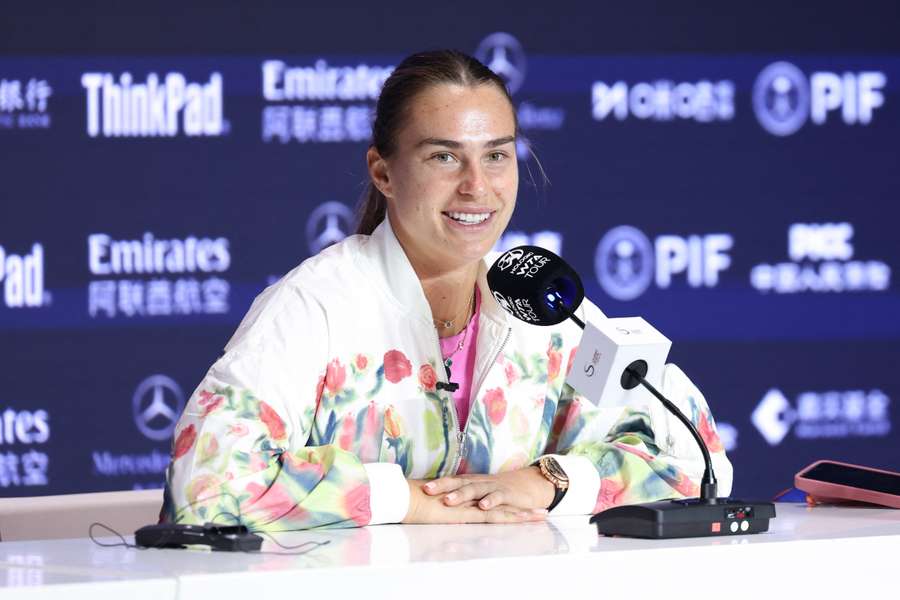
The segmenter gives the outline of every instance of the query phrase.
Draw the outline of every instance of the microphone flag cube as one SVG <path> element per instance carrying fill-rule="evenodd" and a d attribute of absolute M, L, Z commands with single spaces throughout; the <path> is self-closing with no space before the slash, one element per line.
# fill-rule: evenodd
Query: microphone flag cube
<path fill-rule="evenodd" d="M 671 341 L 640 317 L 626 317 L 601 320 L 586 323 L 581 341 L 575 356 L 572 368 L 566 380 L 568 384 L 598 407 L 643 406 L 655 401 L 641 385 L 628 391 L 622 387 L 621 380 L 626 368 L 635 361 L 642 360 L 647 363 L 648 370 L 645 379 L 653 386 L 659 388 L 666 359 L 671 347 Z"/>

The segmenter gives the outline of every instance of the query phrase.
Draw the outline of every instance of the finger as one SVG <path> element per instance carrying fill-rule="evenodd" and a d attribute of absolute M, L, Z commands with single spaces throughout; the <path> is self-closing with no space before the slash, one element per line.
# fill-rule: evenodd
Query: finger
<path fill-rule="evenodd" d="M 465 481 L 460 478 L 454 477 L 445 477 L 433 480 L 423 485 L 422 488 L 427 495 L 437 495 L 450 492 L 465 484 Z"/>
<path fill-rule="evenodd" d="M 493 481 L 470 481 L 445 496 L 444 500 L 446 505 L 453 506 L 469 501 L 478 500 L 490 493 L 498 489 L 498 484 Z"/>
<path fill-rule="evenodd" d="M 546 520 L 546 513 L 529 510 L 519 510 L 511 508 L 507 509 L 484 511 L 486 518 L 485 522 L 490 523 L 517 523 L 541 521 Z"/>
<path fill-rule="evenodd" d="M 479 509 L 488 510 L 506 503 L 506 498 L 503 490 L 495 490 L 483 496 L 478 503 Z"/>

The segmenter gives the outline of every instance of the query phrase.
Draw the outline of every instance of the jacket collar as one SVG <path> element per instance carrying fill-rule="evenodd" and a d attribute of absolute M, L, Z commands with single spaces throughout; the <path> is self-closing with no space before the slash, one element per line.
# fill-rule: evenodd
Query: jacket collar
<path fill-rule="evenodd" d="M 403 312 L 433 325 L 431 309 L 424 294 L 421 284 L 390 224 L 386 215 L 384 221 L 378 225 L 369 238 L 368 243 L 363 244 L 363 253 L 369 262 L 371 275 L 377 275 L 375 278 L 385 294 L 396 302 Z M 508 323 L 507 315 L 492 294 L 487 284 L 486 275 L 489 267 L 486 260 L 482 259 L 479 269 L 477 282 L 481 295 L 481 316 L 504 326 Z"/>

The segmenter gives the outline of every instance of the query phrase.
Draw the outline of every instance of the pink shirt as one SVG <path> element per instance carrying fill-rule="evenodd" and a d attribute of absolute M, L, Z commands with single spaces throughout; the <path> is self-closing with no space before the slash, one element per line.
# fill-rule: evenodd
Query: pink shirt
<path fill-rule="evenodd" d="M 459 388 L 452 394 L 459 422 L 460 430 L 464 429 L 469 413 L 472 390 L 474 369 L 476 356 L 476 343 L 478 331 L 478 319 L 480 311 L 480 293 L 476 287 L 475 298 L 475 305 L 473 315 L 465 329 L 455 336 L 440 339 L 442 357 L 446 358 L 452 354 L 462 340 L 463 347 L 451 357 L 451 381 L 458 384 Z"/>

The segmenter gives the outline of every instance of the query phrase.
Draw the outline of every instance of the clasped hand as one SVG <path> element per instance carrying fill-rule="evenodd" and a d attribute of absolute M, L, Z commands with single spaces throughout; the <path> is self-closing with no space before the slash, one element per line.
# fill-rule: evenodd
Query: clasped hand
<path fill-rule="evenodd" d="M 536 467 L 526 467 L 521 469 L 492 475 L 470 474 L 445 477 L 429 481 L 409 480 L 410 492 L 410 508 L 403 523 L 513 523 L 542 520 L 546 518 L 546 507 L 553 501 L 554 487 Z"/>

